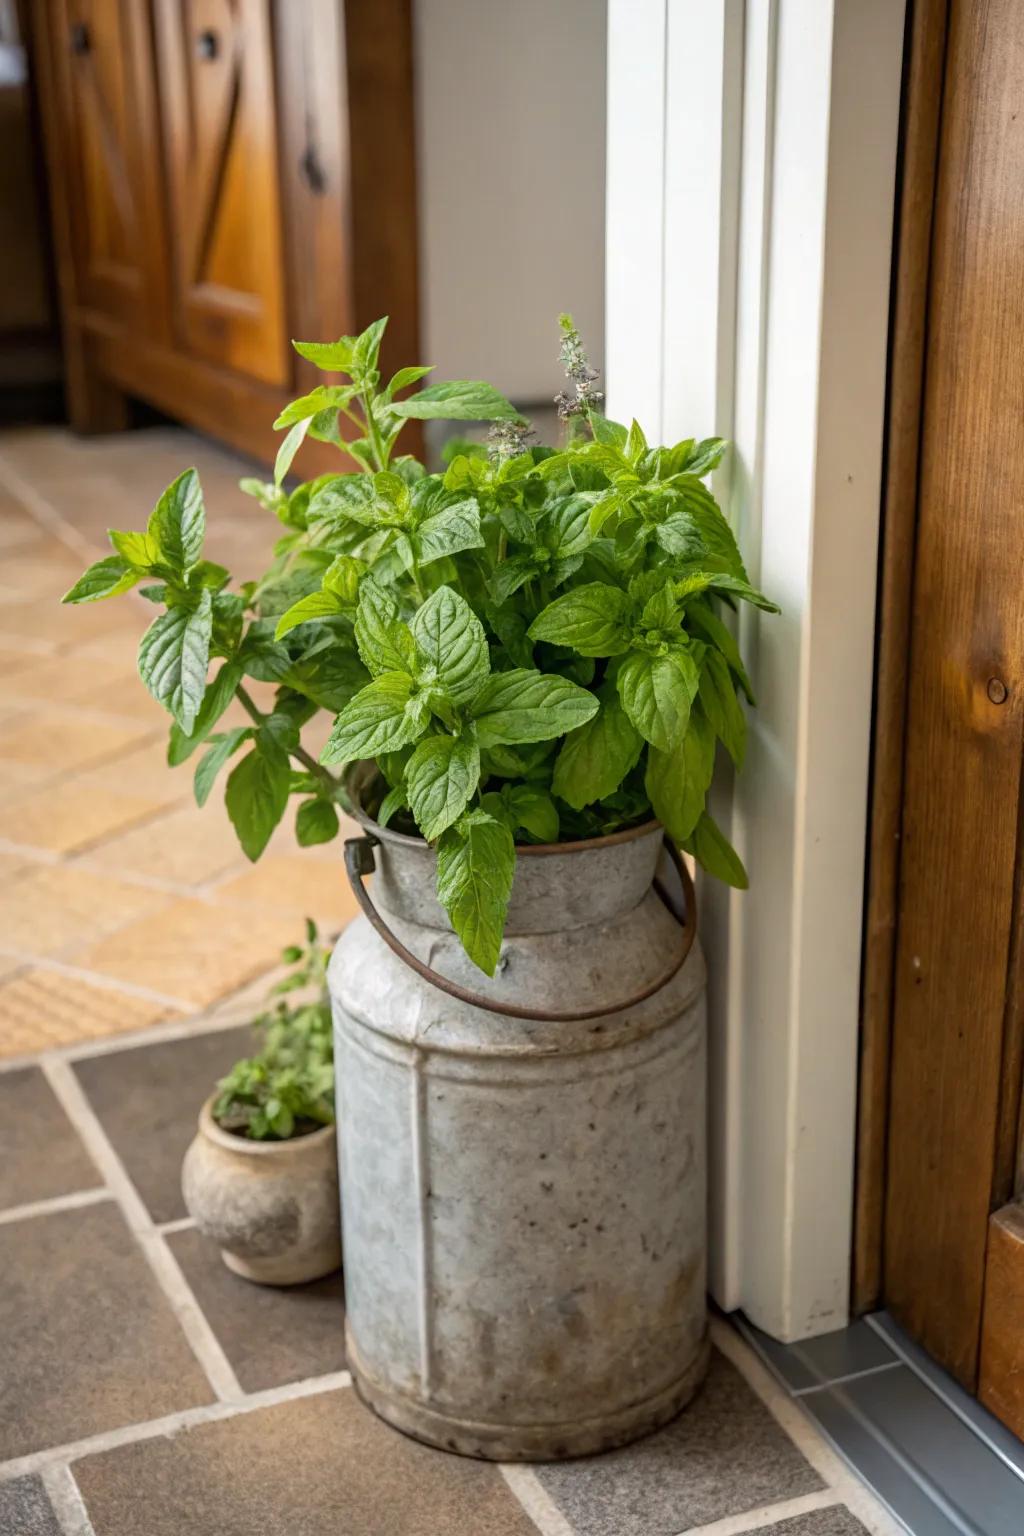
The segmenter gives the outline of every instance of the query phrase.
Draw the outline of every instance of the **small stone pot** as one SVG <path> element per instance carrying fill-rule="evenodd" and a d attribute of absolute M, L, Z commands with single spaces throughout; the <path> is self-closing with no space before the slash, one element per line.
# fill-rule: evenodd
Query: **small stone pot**
<path fill-rule="evenodd" d="M 341 1267 L 340 1209 L 335 1126 L 283 1141 L 256 1141 L 224 1131 L 213 1118 L 213 1095 L 200 1110 L 198 1133 L 185 1155 L 182 1172 L 182 1188 L 186 1206 L 201 1232 L 219 1244 L 226 1267 L 246 1279 L 267 1285 L 293 1285 L 319 1278 Z"/>

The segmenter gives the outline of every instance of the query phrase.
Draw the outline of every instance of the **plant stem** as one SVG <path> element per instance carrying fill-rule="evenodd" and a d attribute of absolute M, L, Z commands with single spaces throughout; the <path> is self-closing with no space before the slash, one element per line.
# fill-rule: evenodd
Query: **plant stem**
<path fill-rule="evenodd" d="M 379 427 L 373 415 L 371 394 L 368 389 L 360 397 L 366 420 L 367 433 L 378 471 L 384 471 L 387 466 L 383 442 L 380 435 Z"/>
<path fill-rule="evenodd" d="M 300 744 L 291 750 L 291 755 L 331 789 L 332 795 L 339 786 L 340 782 L 325 766 L 317 762 Z M 240 683 L 236 689 L 236 695 L 251 719 L 258 725 L 263 723 L 268 717 L 260 709 L 244 687 Z"/>

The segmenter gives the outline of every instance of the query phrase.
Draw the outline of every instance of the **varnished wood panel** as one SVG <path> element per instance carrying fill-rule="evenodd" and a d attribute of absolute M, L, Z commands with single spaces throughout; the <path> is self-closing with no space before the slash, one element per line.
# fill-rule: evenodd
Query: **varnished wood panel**
<path fill-rule="evenodd" d="M 1024 353 L 1024 242 L 1021 238 L 1021 188 L 1024 176 L 1024 11 L 1014 0 L 955 0 L 951 10 L 936 206 L 910 669 L 898 943 L 896 952 L 885 1257 L 885 1300 L 902 1324 L 970 1389 L 976 1385 L 987 1226 L 995 1171 L 1014 897 L 1024 700 L 1024 415 L 1020 361 Z"/>
<path fill-rule="evenodd" d="M 162 212 L 154 165 L 158 158 L 158 131 L 151 68 L 151 38 L 148 8 L 142 0 L 58 0 L 49 6 L 54 74 L 58 80 L 61 153 L 68 160 L 61 173 L 63 194 L 67 199 L 80 298 L 152 336 L 161 334 L 165 277 Z"/>
<path fill-rule="evenodd" d="M 979 1397 L 982 1403 L 1017 1435 L 1024 1439 L 1024 1204 L 1009 1204 L 995 1213 L 990 1219 L 979 1380 Z"/>
<path fill-rule="evenodd" d="M 284 385 L 292 377 L 291 354 L 287 346 L 282 234 L 278 171 L 276 105 L 269 0 L 156 0 L 159 66 L 168 203 L 171 211 L 175 321 L 183 348 L 214 363 L 271 384 Z"/>
<path fill-rule="evenodd" d="M 900 168 L 888 388 L 872 758 L 870 825 L 862 996 L 852 1305 L 857 1314 L 877 1308 L 881 1301 L 883 1232 L 893 981 L 895 954 L 911 606 L 917 521 L 918 473 L 924 377 L 927 304 L 948 0 L 917 0 L 910 18 L 901 123 Z"/>

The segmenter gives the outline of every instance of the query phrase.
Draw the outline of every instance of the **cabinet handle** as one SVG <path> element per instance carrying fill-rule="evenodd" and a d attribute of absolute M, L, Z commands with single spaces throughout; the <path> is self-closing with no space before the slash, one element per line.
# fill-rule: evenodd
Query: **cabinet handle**
<path fill-rule="evenodd" d="M 196 46 L 196 51 L 199 58 L 205 61 L 211 61 L 217 59 L 220 49 L 218 33 L 212 29 L 205 29 L 197 35 Z"/>
<path fill-rule="evenodd" d="M 69 40 L 72 53 L 80 56 L 89 53 L 91 48 L 91 39 L 88 27 L 83 23 L 75 23 L 70 27 Z"/>

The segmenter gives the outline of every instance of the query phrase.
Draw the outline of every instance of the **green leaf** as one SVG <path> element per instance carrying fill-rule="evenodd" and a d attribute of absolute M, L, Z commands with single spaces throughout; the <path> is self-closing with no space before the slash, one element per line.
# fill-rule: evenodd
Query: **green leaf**
<path fill-rule="evenodd" d="M 559 814 L 551 795 L 544 790 L 528 785 L 507 786 L 507 804 L 514 817 L 516 826 L 522 827 L 541 843 L 556 843 L 559 835 Z"/>
<path fill-rule="evenodd" d="M 686 609 L 686 621 L 688 628 L 702 636 L 722 653 L 736 677 L 750 705 L 756 704 L 750 680 L 744 666 L 736 639 L 723 621 L 705 603 L 697 602 Z"/>
<path fill-rule="evenodd" d="M 218 592 L 230 579 L 230 574 L 225 566 L 206 560 L 200 560 L 191 569 L 188 576 L 188 586 L 192 589 L 203 587 L 208 587 L 214 592 Z"/>
<path fill-rule="evenodd" d="M 685 466 L 686 472 L 702 478 L 717 467 L 729 445 L 726 439 L 713 437 L 701 441 L 694 446 Z"/>
<path fill-rule="evenodd" d="M 275 638 L 278 640 L 295 628 L 306 623 L 336 616 L 345 611 L 345 606 L 339 596 L 327 589 L 308 594 L 286 610 L 277 623 Z"/>
<path fill-rule="evenodd" d="M 390 403 L 399 391 L 418 381 L 433 371 L 433 365 L 426 366 L 415 365 L 405 367 L 399 370 L 392 377 L 383 393 L 385 401 Z"/>
<path fill-rule="evenodd" d="M 335 342 L 329 343 L 292 341 L 293 348 L 301 356 L 323 371 L 351 374 L 354 350 L 357 338 L 345 335 Z"/>
<path fill-rule="evenodd" d="M 480 754 L 476 741 L 469 736 L 436 735 L 428 737 L 417 746 L 406 767 L 405 782 L 409 805 L 424 837 L 433 842 L 463 813 L 478 785 L 480 774 Z"/>
<path fill-rule="evenodd" d="M 412 680 L 407 674 L 395 672 L 382 675 L 361 690 L 339 714 L 320 759 L 324 764 L 341 764 L 395 750 L 413 742 L 421 735 L 428 717 L 425 710 L 414 705 Z"/>
<path fill-rule="evenodd" d="M 472 708 L 479 745 L 483 748 L 504 744 L 526 743 L 551 739 L 579 727 L 596 714 L 599 706 L 597 697 L 564 677 L 524 669 L 492 674 L 473 701 Z"/>
<path fill-rule="evenodd" d="M 381 342 L 388 323 L 388 316 L 383 316 L 372 322 L 354 341 L 352 352 L 353 376 L 362 382 L 368 374 L 377 369 Z"/>
<path fill-rule="evenodd" d="M 281 486 L 301 445 L 310 427 L 310 418 L 303 418 L 292 426 L 283 440 L 276 455 L 274 469 L 274 482 L 277 487 Z"/>
<path fill-rule="evenodd" d="M 168 747 L 167 759 L 169 766 L 177 766 L 184 762 L 208 737 L 233 700 L 237 686 L 242 676 L 242 669 L 233 663 L 225 663 L 213 681 L 207 687 L 190 733 L 185 733 L 177 722 L 172 723 Z"/>
<path fill-rule="evenodd" d="M 694 708 L 682 745 L 667 753 L 651 746 L 648 753 L 645 787 L 655 813 L 671 837 L 678 843 L 683 843 L 692 833 L 703 811 L 713 772 L 715 738 L 710 725 L 699 709 Z"/>
<path fill-rule="evenodd" d="M 646 438 L 637 421 L 633 418 L 627 437 L 624 450 L 627 458 L 634 464 L 647 452 L 648 446 Z"/>
<path fill-rule="evenodd" d="M 699 681 L 698 668 L 692 657 L 680 647 L 661 655 L 638 651 L 631 652 L 620 665 L 616 680 L 621 702 L 633 724 L 645 739 L 660 750 L 669 751 L 682 744 L 689 720 L 691 703 L 696 695 Z"/>
<path fill-rule="evenodd" d="M 437 893 L 470 959 L 489 976 L 493 976 L 498 961 L 509 897 L 515 870 L 515 850 L 512 835 L 506 824 L 481 810 L 475 810 L 465 814 L 458 823 L 443 834 L 438 849 Z"/>
<path fill-rule="evenodd" d="M 258 859 L 283 815 L 288 802 L 291 775 L 288 754 L 270 740 L 260 737 L 252 749 L 233 769 L 228 779 L 225 796 L 227 811 L 246 856 L 253 862 Z"/>
<path fill-rule="evenodd" d="M 628 620 L 633 605 L 629 596 L 620 589 L 601 582 L 595 582 L 571 590 L 553 602 L 534 620 L 529 630 L 530 638 L 567 646 L 584 656 L 603 657 L 621 654 L 629 649 L 631 629 Z"/>
<path fill-rule="evenodd" d="M 595 442 L 610 446 L 618 450 L 624 450 L 628 437 L 628 431 L 625 426 L 606 417 L 596 412 L 590 412 L 589 419 Z"/>
<path fill-rule="evenodd" d="M 357 645 L 364 665 L 376 676 L 388 672 L 406 672 L 411 670 L 415 660 L 415 643 L 408 628 L 398 620 L 398 608 L 393 598 L 371 580 L 363 583 L 360 589 L 358 607 L 354 626 Z"/>
<path fill-rule="evenodd" d="M 200 559 L 205 531 L 205 513 L 198 472 L 194 468 L 185 471 L 164 491 L 149 518 L 147 532 L 160 554 L 161 561 L 178 573 L 185 572 Z"/>
<path fill-rule="evenodd" d="M 331 592 L 338 596 L 346 607 L 355 608 L 358 602 L 360 582 L 367 571 L 366 563 L 352 556 L 342 555 L 335 558 L 324 574 L 322 581 L 322 590 Z"/>
<path fill-rule="evenodd" d="M 781 610 L 777 605 L 743 579 L 729 574 L 715 573 L 712 580 L 713 590 L 726 592 L 736 596 L 765 612 L 778 614 Z"/>
<path fill-rule="evenodd" d="M 256 732 L 250 727 L 237 727 L 214 740 L 197 764 L 194 777 L 194 794 L 197 804 L 201 807 L 205 805 L 220 770 L 243 742 L 252 738 Z"/>
<path fill-rule="evenodd" d="M 281 429 L 312 418 L 326 410 L 336 411 L 351 401 L 356 392 L 353 386 L 321 385 L 308 394 L 292 402 L 282 411 L 273 424 L 275 429 Z"/>
<path fill-rule="evenodd" d="M 725 659 L 716 649 L 706 651 L 700 677 L 699 694 L 702 707 L 714 731 L 724 744 L 737 770 L 742 768 L 745 755 L 746 741 L 746 721 L 743 709 L 737 697 L 728 665 Z"/>
<path fill-rule="evenodd" d="M 528 555 L 522 554 L 509 557 L 497 564 L 491 576 L 491 589 L 495 602 L 500 605 L 516 592 L 523 584 L 537 574 L 537 567 L 532 557 Z"/>
<path fill-rule="evenodd" d="M 152 536 L 146 533 L 128 531 L 108 530 L 108 538 L 115 552 L 130 566 L 141 573 L 148 573 L 160 560 L 160 550 Z"/>
<path fill-rule="evenodd" d="M 138 667 L 140 676 L 154 698 L 172 713 L 186 734 L 191 733 L 205 693 L 212 623 L 212 599 L 208 589 L 203 589 L 195 608 L 182 606 L 172 608 L 155 620 L 143 636 L 138 650 Z"/>
<path fill-rule="evenodd" d="M 519 414 L 513 405 L 491 385 L 482 381 L 449 381 L 429 386 L 403 401 L 391 403 L 390 410 L 393 415 L 403 418 L 426 419 L 483 420 L 519 419 Z"/>
<path fill-rule="evenodd" d="M 411 623 L 412 634 L 428 670 L 432 670 L 456 705 L 468 702 L 478 691 L 489 672 L 489 654 L 483 626 L 465 599 L 447 586 L 442 586 L 418 609 Z M 433 681 L 422 669 L 418 673 L 421 683 Z"/>
<path fill-rule="evenodd" d="M 91 565 L 65 594 L 62 599 L 62 603 L 77 604 L 95 601 L 120 594 L 132 588 L 140 578 L 140 573 L 130 568 L 120 556 L 109 556 Z"/>
<path fill-rule="evenodd" d="M 408 808 L 408 799 L 404 784 L 399 784 L 389 790 L 382 801 L 376 818 L 380 826 L 387 826 L 392 817 L 400 810 Z"/>
<path fill-rule="evenodd" d="M 643 738 L 633 725 L 622 706 L 614 686 L 605 684 L 599 695 L 600 707 L 592 719 L 566 737 L 555 763 L 552 785 L 553 792 L 577 811 L 614 792 L 637 762 L 644 745 Z"/>
<path fill-rule="evenodd" d="M 315 798 L 302 802 L 299 806 L 296 817 L 296 838 L 300 846 L 311 846 L 331 841 L 337 835 L 339 828 L 338 814 L 333 804 L 321 798 Z"/>
<path fill-rule="evenodd" d="M 740 889 L 747 889 L 749 884 L 747 873 L 739 857 L 710 815 L 705 810 L 688 840 L 684 844 L 686 851 L 691 853 L 705 870 L 731 886 Z"/>
<path fill-rule="evenodd" d="M 668 553 L 687 559 L 700 560 L 706 555 L 733 576 L 745 582 L 746 573 L 733 532 L 710 491 L 696 476 L 685 474 L 674 479 L 662 493 L 671 512 L 655 529 L 657 540 Z"/>
<path fill-rule="evenodd" d="M 479 509 L 475 499 L 469 499 L 445 508 L 425 519 L 416 530 L 415 536 L 420 563 L 425 564 L 443 557 L 453 555 L 467 549 L 481 548 L 485 545 L 480 526 Z"/>

